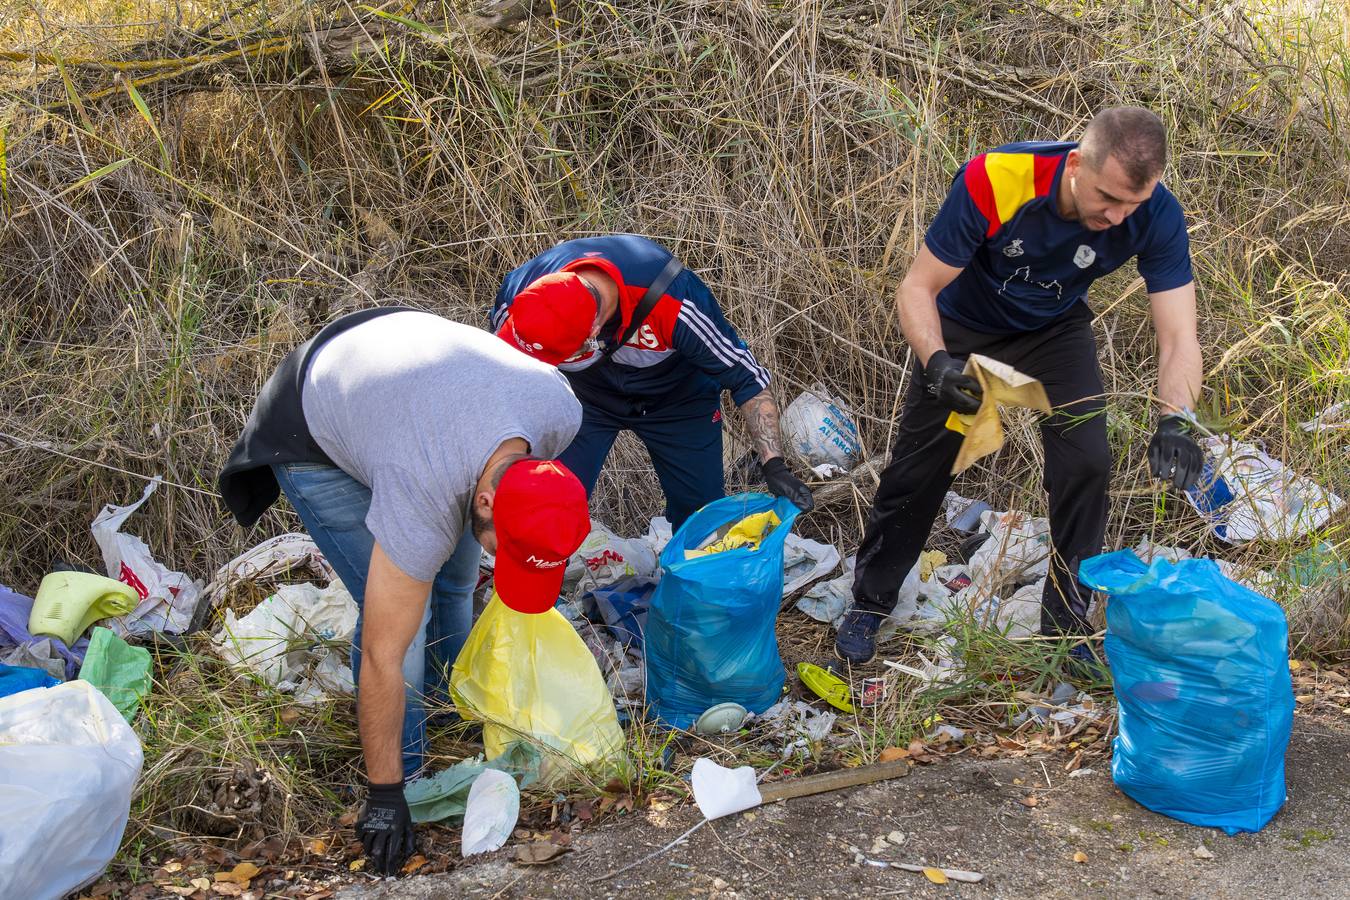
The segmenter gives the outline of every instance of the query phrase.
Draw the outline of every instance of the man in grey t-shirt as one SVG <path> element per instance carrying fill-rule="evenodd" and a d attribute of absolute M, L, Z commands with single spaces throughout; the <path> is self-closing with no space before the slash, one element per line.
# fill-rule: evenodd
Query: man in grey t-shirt
<path fill-rule="evenodd" d="M 505 605 L 522 612 L 545 612 L 558 597 L 566 561 L 589 532 L 585 490 L 569 469 L 551 460 L 570 444 L 580 424 L 582 411 L 564 376 L 554 368 L 525 356 L 484 331 L 413 310 L 366 310 L 338 320 L 287 358 L 264 389 L 221 477 L 222 493 L 241 524 L 250 525 L 282 489 L 361 608 L 353 649 L 353 673 L 358 681 L 358 719 L 371 793 L 357 829 L 378 870 L 396 872 L 412 846 L 412 827 L 401 785 L 422 766 L 426 718 L 424 696 L 444 695 L 444 677 L 468 634 L 481 547 L 496 553 L 495 586 Z"/>

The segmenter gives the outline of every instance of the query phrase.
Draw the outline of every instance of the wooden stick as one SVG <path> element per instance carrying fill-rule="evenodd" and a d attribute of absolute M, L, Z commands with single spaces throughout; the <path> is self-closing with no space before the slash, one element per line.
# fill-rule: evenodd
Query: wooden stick
<path fill-rule="evenodd" d="M 763 803 L 806 796 L 908 776 L 912 766 L 905 760 L 894 761 L 838 770 L 761 786 L 760 791 Z"/>

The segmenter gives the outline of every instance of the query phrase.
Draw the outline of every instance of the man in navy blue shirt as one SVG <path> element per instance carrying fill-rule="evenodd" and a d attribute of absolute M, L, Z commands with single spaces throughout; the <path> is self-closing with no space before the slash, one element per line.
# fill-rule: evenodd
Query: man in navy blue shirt
<path fill-rule="evenodd" d="M 814 505 L 810 489 L 788 469 L 782 453 L 778 408 L 769 390 L 769 375 L 724 317 L 714 295 L 695 273 L 682 267 L 669 250 L 644 237 L 631 233 L 568 240 L 530 259 L 507 275 L 496 297 L 491 315 L 493 330 L 513 347 L 562 369 L 583 407 L 583 422 L 575 440 L 560 457 L 591 493 L 618 432 L 631 429 L 647 448 L 666 499 L 666 516 L 676 530 L 698 508 L 724 495 L 721 394 L 725 389 L 746 419 L 769 489 L 807 511 Z"/>
<path fill-rule="evenodd" d="M 1158 342 L 1158 426 L 1147 451 L 1152 474 L 1184 490 L 1194 482 L 1203 463 L 1200 448 L 1190 434 L 1189 412 L 1201 390 L 1203 369 L 1196 333 L 1195 294 L 1185 222 L 1178 200 L 1159 182 L 1166 160 L 1166 135 L 1160 119 L 1145 109 L 1118 106 L 1097 114 L 1077 143 L 1020 142 L 977 156 L 961 168 L 896 296 L 902 332 L 915 353 L 916 366 L 889 464 L 883 472 L 857 558 L 853 607 L 837 632 L 836 651 L 847 662 L 862 663 L 874 656 L 878 622 L 894 608 L 902 580 L 918 559 L 949 486 L 962 436 L 944 425 L 951 412 L 972 413 L 979 407 L 980 386 L 962 370 L 973 352 L 998 359 L 1041 381 L 1056 412 L 1041 423 L 1053 553 L 1042 603 L 1042 632 L 1048 635 L 1084 635 L 1090 590 L 1076 580 L 1079 562 L 1102 551 L 1111 461 L 1092 314 L 1084 301 L 1090 284 L 1135 257 L 1148 294 Z M 1087 663 L 1092 654 L 1084 643 L 1072 651 Z"/>

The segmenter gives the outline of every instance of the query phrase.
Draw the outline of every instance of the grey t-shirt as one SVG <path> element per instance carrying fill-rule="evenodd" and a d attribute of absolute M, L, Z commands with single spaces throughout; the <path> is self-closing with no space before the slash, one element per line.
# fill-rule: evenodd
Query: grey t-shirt
<path fill-rule="evenodd" d="M 569 445 L 581 425 L 582 409 L 559 370 L 529 357 L 488 332 L 426 313 L 409 311 L 384 315 L 336 336 L 318 350 L 310 361 L 302 394 L 303 416 L 316 443 L 339 467 L 372 490 L 372 501 L 365 523 L 391 561 L 412 578 L 430 582 L 450 556 L 468 524 L 473 490 L 491 454 L 508 438 L 523 437 L 536 457 L 555 458 Z"/>

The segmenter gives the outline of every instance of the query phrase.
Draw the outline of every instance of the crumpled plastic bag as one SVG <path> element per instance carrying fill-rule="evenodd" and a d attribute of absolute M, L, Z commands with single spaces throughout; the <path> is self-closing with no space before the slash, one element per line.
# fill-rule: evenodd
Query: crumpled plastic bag
<path fill-rule="evenodd" d="M 958 474 L 980 459 L 998 451 L 1004 443 L 1004 433 L 999 412 L 1000 407 L 1018 407 L 1031 409 L 1050 415 L 1051 408 L 1043 387 L 1039 381 L 1016 370 L 1004 363 L 979 354 L 972 354 L 967 360 L 963 374 L 974 376 L 981 386 L 983 393 L 979 409 L 970 417 L 956 417 L 965 435 L 950 473 Z"/>
<path fill-rule="evenodd" d="M 280 585 L 275 593 L 242 618 L 237 618 L 233 610 L 226 610 L 224 625 L 212 640 L 218 655 L 232 665 L 252 672 L 283 692 L 294 693 L 299 701 L 309 703 L 322 699 L 326 691 L 350 694 L 355 690 L 346 656 L 359 618 L 357 606 L 341 581 L 336 578 L 323 590 L 312 584 Z"/>
<path fill-rule="evenodd" d="M 1343 499 L 1309 479 L 1298 475 L 1254 445 L 1233 441 L 1221 436 L 1211 436 L 1202 441 L 1207 458 L 1198 481 L 1185 495 L 1192 506 L 1204 517 L 1215 536 L 1229 544 L 1242 544 L 1254 539 L 1279 541 L 1294 539 L 1320 528 L 1345 505 Z"/>
<path fill-rule="evenodd" d="M 143 698 L 149 693 L 151 686 L 151 657 L 147 648 L 130 646 L 107 627 L 95 627 L 91 632 L 89 647 L 78 678 L 92 684 L 108 698 L 129 723 L 133 721 Z"/>
<path fill-rule="evenodd" d="M 133 787 L 140 773 L 143 758 L 140 740 L 113 705 L 88 682 L 77 680 L 52 687 L 25 691 L 0 700 L 0 897 L 56 900 L 97 879 L 117 852 L 128 820 Z"/>
<path fill-rule="evenodd" d="M 934 576 L 925 580 L 920 575 L 926 561 L 922 555 L 904 578 L 898 594 L 897 602 L 890 615 L 883 621 L 878 637 L 883 639 L 901 629 L 928 620 L 935 624 L 946 619 L 940 613 L 940 607 L 950 599 L 951 593 Z M 838 577 L 814 585 L 796 602 L 796 608 L 815 620 L 838 627 L 853 604 L 852 590 L 856 572 L 856 556 L 851 555 L 844 560 L 843 573 Z"/>
<path fill-rule="evenodd" d="M 474 780 L 468 794 L 461 838 L 461 850 L 464 857 L 497 850 L 509 839 L 519 817 L 520 795 L 515 779 L 508 774 L 495 769 L 484 769 Z"/>
<path fill-rule="evenodd" d="M 981 523 L 990 536 L 973 554 L 967 566 L 973 587 L 987 596 L 997 593 L 1010 583 L 1027 584 L 1044 578 L 1048 575 L 1051 550 L 1048 519 L 1016 511 L 1006 512 L 988 511 L 981 516 Z"/>
<path fill-rule="evenodd" d="M 861 451 L 857 427 L 841 401 L 827 392 L 823 387 L 816 385 L 792 401 L 780 414 L 780 428 L 786 442 L 812 468 L 829 465 L 845 473 L 855 464 Z"/>
<path fill-rule="evenodd" d="M 112 621 L 111 627 L 123 636 L 159 632 L 179 634 L 188 631 L 202 593 L 202 585 L 181 572 L 171 571 L 156 560 L 143 540 L 120 530 L 127 519 L 141 507 L 162 481 L 157 475 L 146 487 L 140 499 L 126 506 L 105 505 L 91 525 L 91 532 L 102 552 L 108 576 L 132 587 L 141 599 L 133 612 Z"/>
<path fill-rule="evenodd" d="M 787 596 L 827 575 L 840 563 L 841 555 L 839 550 L 834 546 L 793 534 L 789 534 L 784 549 L 784 595 Z"/>
<path fill-rule="evenodd" d="M 646 540 L 641 538 L 631 539 L 622 538 L 603 525 L 597 524 L 569 560 L 564 578 L 564 589 L 570 591 L 579 587 L 588 590 L 609 585 L 626 577 L 634 576 L 656 580 L 659 576 L 657 553 Z"/>
<path fill-rule="evenodd" d="M 19 646 L 8 648 L 0 653 L 0 664 L 18 667 L 36 668 L 44 671 L 59 682 L 67 679 L 66 661 L 60 656 L 53 644 L 56 638 L 43 638 Z"/>
<path fill-rule="evenodd" d="M 71 648 L 57 638 L 37 638 L 29 632 L 28 625 L 35 600 L 0 584 L 0 646 L 3 650 L 0 661 L 7 664 L 43 668 L 62 681 L 76 678 L 88 643 L 88 637 L 81 637 Z M 55 665 L 59 659 L 61 671 Z"/>
<path fill-rule="evenodd" d="M 572 625 L 554 608 L 535 615 L 509 610 L 494 593 L 469 635 L 452 669 L 449 690 L 462 717 L 483 722 L 484 749 L 491 756 L 500 756 L 511 742 L 526 738 L 579 766 L 622 760 L 624 744 L 613 701 L 595 660 Z"/>
<path fill-rule="evenodd" d="M 1010 638 L 1029 637 L 1040 633 L 1042 612 L 1042 601 L 1045 579 L 1020 587 L 1008 597 L 977 595 L 973 616 L 975 624 L 982 629 L 996 632 Z M 957 603 L 966 602 L 973 588 L 968 588 L 957 595 Z"/>
<path fill-rule="evenodd" d="M 782 753 L 785 758 L 798 749 L 805 749 L 812 743 L 824 741 L 829 735 L 837 719 L 837 714 L 832 711 L 818 709 L 800 700 L 783 699 L 755 718 L 754 722 L 767 726 L 778 732 L 784 742 Z"/>

